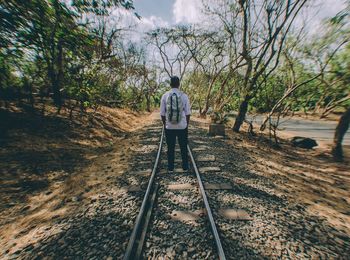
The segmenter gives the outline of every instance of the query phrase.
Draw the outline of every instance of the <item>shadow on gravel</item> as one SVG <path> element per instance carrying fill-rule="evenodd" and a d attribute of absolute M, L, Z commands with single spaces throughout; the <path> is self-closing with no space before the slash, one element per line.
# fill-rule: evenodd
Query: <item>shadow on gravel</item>
<path fill-rule="evenodd" d="M 243 197 L 254 198 L 271 202 L 280 203 L 286 202 L 285 200 L 280 197 L 257 188 L 251 187 L 251 186 L 240 183 L 236 183 L 233 181 L 234 182 L 233 187 L 233 192 L 234 194 L 239 195 Z"/>
<path fill-rule="evenodd" d="M 106 213 L 96 209 L 93 216 L 86 216 L 78 215 L 70 219 L 62 219 L 57 221 L 56 225 L 52 226 L 51 230 L 45 230 L 42 234 L 44 238 L 40 240 L 34 245 L 30 245 L 10 255 L 11 258 L 32 259 L 105 259 L 109 256 L 120 260 L 124 253 L 124 247 L 128 241 L 131 230 L 129 223 L 120 213 L 112 212 Z"/>

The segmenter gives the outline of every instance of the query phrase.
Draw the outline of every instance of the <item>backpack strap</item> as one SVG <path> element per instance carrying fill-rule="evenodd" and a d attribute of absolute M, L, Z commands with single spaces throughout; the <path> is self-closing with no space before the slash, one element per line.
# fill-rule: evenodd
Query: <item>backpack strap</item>
<path fill-rule="evenodd" d="M 179 122 L 179 112 L 180 114 L 179 107 L 179 100 L 178 99 L 179 97 L 175 94 L 176 95 L 176 99 L 177 113 L 177 122 Z"/>
<path fill-rule="evenodd" d="M 173 111 L 172 104 L 173 104 L 172 100 L 174 93 L 172 93 L 170 97 L 170 118 L 169 118 L 171 122 L 173 115 Z"/>

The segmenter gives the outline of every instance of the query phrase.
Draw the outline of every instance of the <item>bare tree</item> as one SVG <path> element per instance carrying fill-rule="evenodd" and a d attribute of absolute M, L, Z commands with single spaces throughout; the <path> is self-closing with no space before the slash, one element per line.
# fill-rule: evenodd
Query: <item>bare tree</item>
<path fill-rule="evenodd" d="M 229 78 L 232 73 L 228 73 L 231 64 L 231 60 L 227 58 L 228 54 L 225 49 L 226 42 L 223 37 L 223 35 L 217 32 L 211 32 L 198 29 L 193 29 L 181 39 L 184 43 L 184 47 L 188 49 L 192 55 L 193 65 L 196 71 L 205 78 L 206 83 L 202 88 L 201 92 L 204 97 L 204 103 L 201 107 L 200 112 L 201 117 L 205 117 L 209 109 L 209 107 L 220 102 L 216 99 L 222 97 Z M 221 86 L 219 91 L 219 95 L 214 95 L 214 85 L 220 81 Z M 217 102 L 213 102 L 215 98 Z"/>
<path fill-rule="evenodd" d="M 244 78 L 240 94 L 241 98 L 238 114 L 233 127 L 234 131 L 238 132 L 245 118 L 248 108 L 249 101 L 255 96 L 260 86 L 258 83 L 259 78 L 264 74 L 268 77 L 277 67 L 282 50 L 288 33 L 297 15 L 308 0 L 300 0 L 276 1 L 270 0 L 258 1 L 250 0 L 228 1 L 222 0 L 218 9 L 207 7 L 210 12 L 218 17 L 225 29 L 231 39 L 233 53 L 231 54 L 241 56 L 245 65 L 239 70 Z"/>
<path fill-rule="evenodd" d="M 183 42 L 179 39 L 183 38 L 188 32 L 188 28 L 184 26 L 181 26 L 173 28 L 159 28 L 146 34 L 148 35 L 147 40 L 154 46 L 155 46 L 161 59 L 163 68 L 166 74 L 170 77 L 176 74 L 179 76 L 180 80 L 182 79 L 190 62 L 192 58 L 192 55 L 189 49 L 182 46 Z"/>

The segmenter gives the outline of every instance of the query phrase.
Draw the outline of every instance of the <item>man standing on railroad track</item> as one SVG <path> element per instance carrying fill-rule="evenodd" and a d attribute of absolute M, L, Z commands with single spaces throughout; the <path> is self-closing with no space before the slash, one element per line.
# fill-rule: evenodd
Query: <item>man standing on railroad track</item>
<path fill-rule="evenodd" d="M 177 137 L 180 148 L 182 160 L 182 167 L 185 172 L 189 169 L 188 158 L 187 146 L 188 140 L 188 127 L 191 113 L 189 99 L 187 95 L 183 92 L 179 90 L 180 85 L 180 81 L 177 76 L 173 76 L 170 80 L 171 89 L 164 94 L 161 99 L 160 111 L 161 117 L 165 131 L 167 146 L 168 168 L 168 172 L 173 172 L 174 168 L 175 146 Z"/>

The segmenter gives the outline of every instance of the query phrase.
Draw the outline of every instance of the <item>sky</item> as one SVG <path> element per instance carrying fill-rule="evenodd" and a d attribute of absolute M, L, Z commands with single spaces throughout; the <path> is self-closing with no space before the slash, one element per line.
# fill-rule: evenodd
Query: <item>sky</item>
<path fill-rule="evenodd" d="M 159 26 L 170 26 L 175 24 L 188 23 L 200 23 L 203 16 L 200 11 L 202 0 L 134 0 L 134 5 L 137 13 L 143 17 L 140 21 L 136 22 L 141 31 L 149 29 L 153 29 Z M 306 11 L 300 15 L 299 19 L 307 18 L 312 26 L 310 26 L 311 30 L 317 31 L 314 28 L 325 18 L 333 16 L 343 9 L 345 6 L 345 0 L 314 0 L 309 2 L 314 6 Z"/>
<path fill-rule="evenodd" d="M 111 27 L 115 26 L 126 28 L 127 42 L 131 41 L 137 44 L 144 46 L 143 41 L 145 41 L 145 33 L 154 29 L 161 27 L 168 27 L 180 24 L 199 24 L 207 28 L 214 21 L 209 21 L 201 11 L 202 7 L 202 0 L 133 0 L 136 13 L 142 17 L 139 20 L 134 13 L 121 9 L 115 9 L 112 13 L 112 18 L 116 21 L 111 23 Z M 301 27 L 307 19 L 307 33 L 310 39 L 320 31 L 322 22 L 325 18 L 332 17 L 342 10 L 346 7 L 345 0 L 308 0 L 309 7 L 304 9 L 297 17 L 296 21 L 294 21 L 294 26 Z M 153 59 L 158 60 L 157 52 L 152 51 Z"/>

